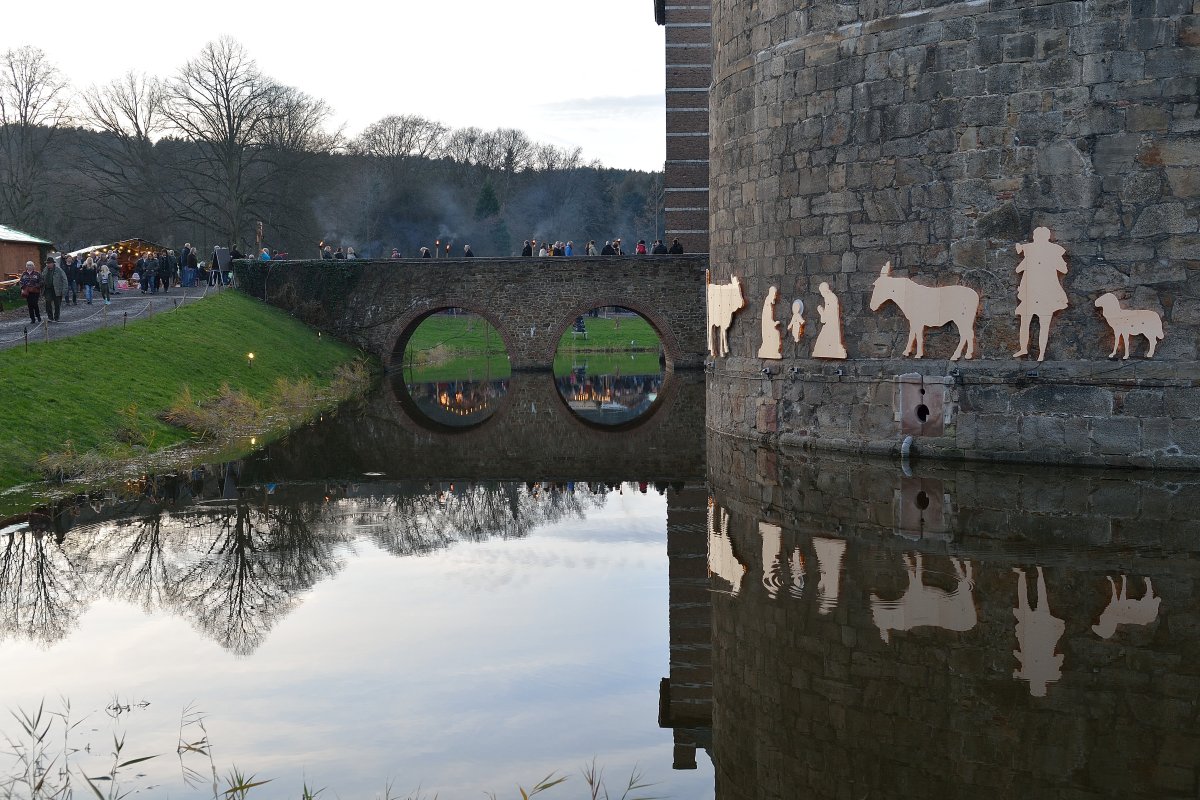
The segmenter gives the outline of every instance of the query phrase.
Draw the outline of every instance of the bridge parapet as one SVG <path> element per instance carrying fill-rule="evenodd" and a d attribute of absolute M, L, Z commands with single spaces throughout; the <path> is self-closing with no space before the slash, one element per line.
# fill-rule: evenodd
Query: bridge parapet
<path fill-rule="evenodd" d="M 379 357 L 387 367 L 398 361 L 408 337 L 427 315 L 449 308 L 460 308 L 480 314 L 496 328 L 505 344 L 514 370 L 551 369 L 560 338 L 577 317 L 598 306 L 624 306 L 644 316 L 661 336 L 669 369 L 702 367 L 705 356 L 705 272 L 709 263 L 706 255 L 616 257 L 423 259 L 392 260 L 235 262 L 234 269 L 243 290 L 285 310 L 311 326 L 344 339 Z"/>

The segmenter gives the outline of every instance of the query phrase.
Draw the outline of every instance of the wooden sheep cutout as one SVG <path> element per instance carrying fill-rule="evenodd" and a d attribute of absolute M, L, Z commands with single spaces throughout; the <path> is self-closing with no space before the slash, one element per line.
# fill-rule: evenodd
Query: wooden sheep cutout
<path fill-rule="evenodd" d="M 1045 358 L 1053 314 L 1068 307 L 1068 299 L 1058 276 L 1066 273 L 1065 248 L 1050 241 L 1052 234 L 1048 228 L 1040 227 L 1034 230 L 1032 243 L 1016 243 L 1015 250 L 1024 257 L 1015 270 L 1022 278 L 1018 290 L 1018 305 L 1014 313 L 1020 317 L 1019 350 L 1014 355 L 1014 359 L 1028 355 L 1030 328 L 1033 316 L 1039 319 L 1039 362 Z"/>
<path fill-rule="evenodd" d="M 822 326 L 813 347 L 812 357 L 828 359 L 847 359 L 847 354 L 842 334 L 840 302 L 827 282 L 822 282 L 818 288 L 824 302 L 816 308 Z"/>
<path fill-rule="evenodd" d="M 706 272 L 707 292 L 707 312 L 709 353 L 715 357 L 725 357 L 729 354 L 728 333 L 734 314 L 746 306 L 740 280 L 737 276 L 732 276 L 729 284 L 712 284 L 710 275 Z"/>
<path fill-rule="evenodd" d="M 1123 361 L 1130 358 L 1130 339 L 1138 335 L 1144 335 L 1149 343 L 1147 358 L 1153 358 L 1158 342 L 1165 338 L 1161 319 L 1155 311 L 1122 309 L 1118 298 L 1112 293 L 1106 293 L 1096 300 L 1095 306 L 1101 309 L 1104 317 L 1114 334 L 1114 348 L 1108 357 L 1115 358 L 1120 345 L 1124 343 L 1124 352 Z"/>
<path fill-rule="evenodd" d="M 1093 632 L 1105 639 L 1111 638 L 1116 632 L 1118 625 L 1149 625 L 1157 619 L 1162 598 L 1155 596 L 1150 577 L 1144 577 L 1145 593 L 1141 599 L 1131 601 L 1128 597 L 1127 576 L 1122 576 L 1119 591 L 1114 579 L 1109 575 L 1108 580 L 1111 590 L 1111 600 L 1102 613 L 1097 624 L 1092 626 Z"/>
<path fill-rule="evenodd" d="M 971 288 L 959 285 L 940 287 L 923 286 L 906 277 L 896 277 L 891 274 L 892 265 L 888 260 L 875 282 L 870 301 L 870 309 L 875 312 L 888 301 L 895 302 L 910 324 L 909 336 L 904 355 L 909 356 L 915 348 L 915 358 L 923 358 L 924 336 L 926 327 L 939 327 L 954 321 L 961 339 L 950 360 L 955 361 L 964 356 L 968 359 L 973 357 L 975 341 L 974 327 L 980 301 L 978 293 Z"/>
<path fill-rule="evenodd" d="M 792 314 L 788 326 L 788 331 L 791 335 L 795 343 L 799 343 L 805 329 L 804 310 L 803 300 L 795 299 L 792 304 Z"/>
<path fill-rule="evenodd" d="M 761 329 L 762 335 L 762 341 L 758 353 L 759 358 L 777 360 L 782 359 L 782 325 L 774 319 L 774 311 L 778 296 L 778 289 L 774 286 L 770 286 L 762 311 Z"/>

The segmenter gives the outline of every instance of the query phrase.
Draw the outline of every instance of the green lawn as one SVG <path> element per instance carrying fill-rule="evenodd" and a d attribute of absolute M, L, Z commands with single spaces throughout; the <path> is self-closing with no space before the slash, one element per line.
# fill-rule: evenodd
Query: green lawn
<path fill-rule="evenodd" d="M 425 320 L 414 333 L 406 348 L 405 361 L 417 363 L 429 360 L 440 361 L 449 357 L 467 355 L 504 355 L 503 343 L 498 333 L 483 319 L 474 315 L 433 315 Z M 641 317 L 585 318 L 587 337 L 569 330 L 560 338 L 559 353 L 641 350 L 658 351 L 660 339 L 650 324 Z"/>
<path fill-rule="evenodd" d="M 37 478 L 36 462 L 45 453 L 63 451 L 68 440 L 79 453 L 113 443 L 115 434 L 132 419 L 152 442 L 153 449 L 189 439 L 191 434 L 157 419 L 188 386 L 197 402 L 215 396 L 224 382 L 260 400 L 270 396 L 277 378 L 309 378 L 324 386 L 337 366 L 360 356 L 358 352 L 328 337 L 318 338 L 313 331 L 279 311 L 233 290 L 121 328 L 98 331 L 59 341 L 31 344 L 27 353 L 21 348 L 0 351 L 0 371 L 6 432 L 0 439 L 0 489 Z M 253 368 L 247 365 L 249 353 L 254 352 Z"/>

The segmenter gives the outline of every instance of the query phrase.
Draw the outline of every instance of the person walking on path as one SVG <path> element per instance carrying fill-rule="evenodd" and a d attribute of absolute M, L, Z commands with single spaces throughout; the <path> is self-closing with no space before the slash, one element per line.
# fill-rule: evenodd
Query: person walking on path
<path fill-rule="evenodd" d="M 53 258 L 47 258 L 45 264 L 42 276 L 43 282 L 43 293 L 47 315 L 51 322 L 59 322 L 61 315 L 61 306 L 63 297 L 66 293 L 67 287 L 67 281 L 66 274 Z"/>
<path fill-rule="evenodd" d="M 31 324 L 37 324 L 42 323 L 39 302 L 43 284 L 43 277 L 36 269 L 33 261 L 27 261 L 25 271 L 20 277 L 20 287 L 22 296 L 26 298 Z"/>
<path fill-rule="evenodd" d="M 100 291 L 101 297 L 105 305 L 111 305 L 111 291 L 117 280 L 116 273 L 111 270 L 106 262 L 100 266 L 97 272 L 93 267 L 91 273 L 91 283 L 88 284 L 88 303 L 91 304 L 93 286 L 98 284 Z"/>
<path fill-rule="evenodd" d="M 78 305 L 78 294 L 77 289 L 79 282 L 79 263 L 75 256 L 68 254 L 63 257 L 62 267 L 67 279 L 67 289 L 63 300 L 72 305 Z"/>
<path fill-rule="evenodd" d="M 86 304 L 92 304 L 94 296 L 94 290 L 97 285 L 97 270 L 93 259 L 90 255 L 83 263 L 79 271 L 79 280 L 82 291 L 83 290 Z M 108 268 L 106 264 L 100 268 L 107 274 Z"/>

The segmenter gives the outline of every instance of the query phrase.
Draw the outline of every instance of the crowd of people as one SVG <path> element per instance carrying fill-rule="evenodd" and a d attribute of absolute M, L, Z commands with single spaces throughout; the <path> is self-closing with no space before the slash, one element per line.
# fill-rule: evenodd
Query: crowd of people
<path fill-rule="evenodd" d="M 524 242 L 521 257 L 528 257 L 569 257 L 577 254 L 577 249 L 572 241 L 538 242 L 535 238 Z M 679 239 L 675 238 L 669 248 L 660 240 L 655 240 L 649 248 L 645 240 L 639 240 L 634 248 L 633 254 L 638 255 L 680 255 L 685 252 Z M 603 246 L 598 248 L 595 240 L 588 241 L 583 249 L 582 255 L 591 256 L 618 256 L 625 255 L 620 237 L 612 240 L 606 240 Z"/>
<path fill-rule="evenodd" d="M 45 310 L 45 319 L 50 322 L 60 322 L 62 305 L 92 305 L 97 298 L 105 305 L 110 305 L 112 297 L 123 290 L 140 290 L 142 294 L 167 293 L 172 287 L 191 286 L 198 280 L 214 287 L 218 282 L 228 286 L 232 277 L 226 265 L 219 262 L 217 247 L 209 259 L 202 261 L 197 248 L 188 243 L 178 254 L 172 249 L 145 252 L 135 261 L 127 278 L 124 274 L 117 249 L 99 249 L 82 254 L 68 253 L 47 256 L 40 270 L 33 261 L 27 261 L 19 280 L 20 293 L 27 303 L 31 323 L 39 324 L 43 321 L 42 306 Z M 229 259 L 245 258 L 235 246 L 229 252 Z"/>

